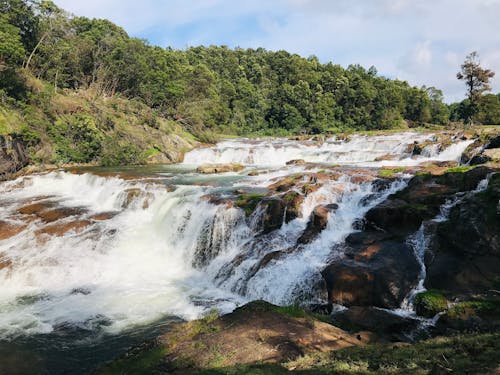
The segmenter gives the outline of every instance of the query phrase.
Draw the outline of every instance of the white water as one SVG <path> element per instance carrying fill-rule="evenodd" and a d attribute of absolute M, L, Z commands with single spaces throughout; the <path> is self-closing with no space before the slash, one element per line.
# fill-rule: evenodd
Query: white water
<path fill-rule="evenodd" d="M 459 142 L 440 153 L 435 150 L 413 159 L 403 153 L 408 144 L 432 137 L 411 132 L 370 138 L 355 136 L 348 142 L 330 140 L 320 145 L 306 144 L 285 140 L 235 140 L 222 142 L 215 147 L 195 150 L 186 155 L 185 164 L 201 164 L 207 162 L 239 162 L 251 165 L 268 165 L 268 172 L 255 177 L 229 175 L 202 177 L 188 171 L 181 176 L 171 171 L 154 175 L 155 182 L 138 179 L 126 180 L 115 177 L 101 177 L 88 173 L 79 175 L 59 172 L 31 176 L 0 184 L 0 219 L 14 225 L 27 225 L 19 234 L 0 242 L 0 262 L 7 261 L 10 265 L 0 269 L 0 338 L 24 334 L 49 332 L 67 323 L 90 329 L 101 324 L 110 332 L 118 332 L 127 327 L 150 322 L 168 315 L 193 319 L 212 306 L 228 311 L 250 299 L 262 298 L 280 304 L 292 303 L 298 299 L 315 299 L 315 283 L 320 277 L 320 271 L 329 259 L 342 255 L 338 246 L 353 229 L 353 223 L 389 194 L 404 186 L 404 180 L 397 181 L 385 191 L 375 193 L 370 182 L 353 183 L 347 174 L 336 181 L 331 181 L 307 197 L 302 207 L 303 216 L 266 235 L 258 234 L 259 209 L 248 221 L 241 209 L 208 203 L 202 196 L 211 193 L 230 194 L 232 188 L 244 186 L 269 186 L 277 177 L 304 171 L 304 166 L 281 167 L 289 160 L 296 159 L 325 163 L 379 166 L 387 162 L 374 162 L 375 157 L 399 154 L 399 160 L 390 161 L 390 165 L 410 165 L 429 160 L 456 160 L 470 141 Z M 57 225 L 79 220 L 90 220 L 91 224 L 80 232 L 70 231 L 59 237 L 37 232 L 51 226 L 40 219 L 30 220 L 18 213 L 19 208 L 34 202 L 53 203 L 57 207 L 81 208 L 72 217 L 60 219 Z M 330 214 L 327 227 L 315 241 L 306 245 L 295 246 L 314 207 L 325 203 L 338 203 L 339 209 Z M 283 255 L 274 259 L 260 269 L 256 267 L 265 255 L 275 251 L 282 251 Z M 116 216 L 102 221 L 92 219 L 93 214 L 115 212 Z M 171 185 L 172 181 L 183 181 L 171 192 L 163 183 Z M 130 204 L 126 204 L 130 189 L 135 189 L 136 193 Z M 199 181 L 209 181 L 215 187 L 195 185 Z"/>
<path fill-rule="evenodd" d="M 416 165 L 422 162 L 433 160 L 459 160 L 460 156 L 467 146 L 473 142 L 472 140 L 460 141 L 454 144 L 439 154 L 438 144 L 428 146 L 423 150 L 422 155 L 415 157 L 405 153 L 406 147 L 416 142 L 422 142 L 433 138 L 433 134 L 422 134 L 410 132 L 388 135 L 367 137 L 369 136 L 354 135 L 349 141 L 340 141 L 332 138 L 320 143 L 313 141 L 306 141 L 300 142 L 284 139 L 272 139 L 252 140 L 248 139 L 223 141 L 212 147 L 197 149 L 186 154 L 184 163 L 190 165 L 197 165 L 205 163 L 238 163 L 246 165 L 285 165 L 286 161 L 302 159 L 307 162 L 318 163 L 351 164 L 368 166 L 399 165 Z M 398 157 L 394 160 L 375 161 L 375 159 L 388 155 Z"/>

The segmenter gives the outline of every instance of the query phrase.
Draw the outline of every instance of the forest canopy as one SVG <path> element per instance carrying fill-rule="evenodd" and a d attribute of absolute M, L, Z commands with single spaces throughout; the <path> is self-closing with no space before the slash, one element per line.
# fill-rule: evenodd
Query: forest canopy
<path fill-rule="evenodd" d="M 140 101 L 152 109 L 156 114 L 176 121 L 193 134 L 208 132 L 243 135 L 313 134 L 327 132 L 397 128 L 407 125 L 430 123 L 443 124 L 464 119 L 467 102 L 449 106 L 444 103 L 442 92 L 434 87 L 413 87 L 406 82 L 380 76 L 374 66 L 367 69 L 359 65 L 351 65 L 346 68 L 331 62 L 321 64 L 315 56 L 306 58 L 283 51 L 269 51 L 262 48 L 253 49 L 231 48 L 224 46 L 191 47 L 185 50 L 177 50 L 149 45 L 147 41 L 131 37 L 123 29 L 107 20 L 72 16 L 49 1 L 0 0 L 0 102 L 19 106 L 32 102 L 38 94 L 26 82 L 26 76 L 33 76 L 45 82 L 56 92 L 91 90 L 96 96 L 107 97 L 119 96 Z M 499 95 L 486 95 L 477 114 L 478 122 L 499 123 Z"/>

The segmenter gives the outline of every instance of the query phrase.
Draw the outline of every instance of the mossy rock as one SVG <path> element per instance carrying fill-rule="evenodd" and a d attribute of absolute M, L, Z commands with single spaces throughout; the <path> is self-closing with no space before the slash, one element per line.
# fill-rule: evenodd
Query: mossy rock
<path fill-rule="evenodd" d="M 257 206 L 262 200 L 265 196 L 265 194 L 241 194 L 236 201 L 236 205 L 244 210 L 247 217 L 251 215 L 255 210 Z"/>
<path fill-rule="evenodd" d="M 420 293 L 416 295 L 414 302 L 416 311 L 418 315 L 430 318 L 434 317 L 437 314 L 444 311 L 448 308 L 448 302 L 446 298 L 440 293 L 436 291 L 426 291 Z"/>

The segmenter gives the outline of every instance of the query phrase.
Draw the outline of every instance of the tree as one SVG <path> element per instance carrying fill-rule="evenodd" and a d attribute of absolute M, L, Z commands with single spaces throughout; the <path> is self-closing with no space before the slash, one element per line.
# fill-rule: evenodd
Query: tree
<path fill-rule="evenodd" d="M 461 71 L 457 73 L 457 78 L 460 80 L 464 80 L 467 88 L 467 96 L 469 100 L 469 107 L 466 116 L 466 122 L 472 123 L 475 115 L 478 111 L 478 107 L 481 96 L 485 92 L 491 90 L 489 84 L 490 80 L 495 74 L 494 72 L 488 69 L 484 69 L 480 66 L 479 55 L 475 50 L 467 56 L 464 62 L 461 66 Z"/>

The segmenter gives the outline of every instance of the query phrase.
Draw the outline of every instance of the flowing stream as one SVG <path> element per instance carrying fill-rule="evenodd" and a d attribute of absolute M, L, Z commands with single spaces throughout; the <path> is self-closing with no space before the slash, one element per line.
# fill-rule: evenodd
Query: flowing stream
<path fill-rule="evenodd" d="M 355 136 L 348 140 L 337 139 L 298 141 L 284 139 L 260 140 L 241 139 L 224 141 L 212 147 L 193 150 L 186 155 L 183 165 L 123 168 L 113 170 L 97 168 L 72 173 L 60 171 L 22 177 L 16 180 L 0 183 L 0 221 L 12 234 L 0 236 L 0 358 L 4 358 L 0 367 L 23 370 L 28 356 L 41 373 L 88 372 L 97 365 L 118 355 L 127 347 L 156 334 L 172 321 L 195 318 L 214 307 L 225 313 L 250 300 L 264 299 L 277 304 L 322 301 L 317 285 L 321 278 L 320 272 L 331 258 L 343 256 L 339 246 L 368 210 L 405 185 L 411 175 L 406 174 L 380 189 L 373 181 L 382 166 L 410 167 L 423 162 L 458 160 L 462 152 L 473 141 L 455 141 L 447 147 L 439 146 L 434 135 L 408 132 L 375 137 Z M 307 195 L 301 206 L 301 215 L 269 233 L 264 233 L 259 225 L 264 213 L 258 208 L 247 218 L 244 210 L 223 200 L 233 197 L 235 190 L 262 193 L 279 178 L 318 171 L 333 164 L 342 166 L 342 175 Z M 337 203 L 338 209 L 329 214 L 327 227 L 310 243 L 296 244 L 306 226 L 310 214 L 317 205 Z M 246 167 L 242 172 L 207 175 L 196 173 L 195 167 L 205 163 L 241 163 Z M 417 142 L 428 143 L 418 155 L 411 154 L 410 146 Z M 297 158 L 314 164 L 285 164 Z M 372 179 L 354 178 L 367 173 Z M 220 197 L 220 202 L 211 201 L 212 196 Z"/>

